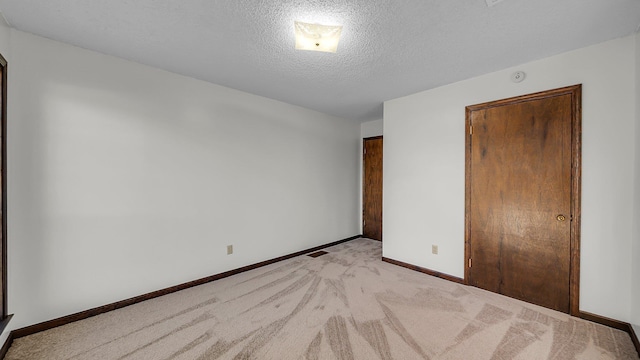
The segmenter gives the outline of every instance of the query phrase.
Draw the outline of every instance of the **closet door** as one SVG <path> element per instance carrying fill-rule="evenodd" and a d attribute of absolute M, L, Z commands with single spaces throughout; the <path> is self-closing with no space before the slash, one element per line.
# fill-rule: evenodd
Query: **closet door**
<path fill-rule="evenodd" d="M 468 265 L 467 280 L 471 285 L 560 311 L 569 313 L 571 306 L 572 234 L 573 206 L 573 133 L 575 102 L 575 94 L 570 91 L 550 91 L 550 92 L 469 107 L 468 114 L 469 137 L 467 178 L 468 214 L 467 225 Z"/>

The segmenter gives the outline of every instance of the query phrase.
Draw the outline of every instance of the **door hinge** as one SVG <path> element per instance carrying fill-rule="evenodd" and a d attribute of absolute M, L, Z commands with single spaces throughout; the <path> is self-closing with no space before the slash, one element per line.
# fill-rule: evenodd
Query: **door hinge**
<path fill-rule="evenodd" d="M 363 220 L 363 226 L 366 226 L 366 220 Z"/>
<path fill-rule="evenodd" d="M 472 266 L 472 260 L 470 257 L 468 260 L 468 267 L 471 268 Z"/>
<path fill-rule="evenodd" d="M 469 134 L 472 135 L 473 133 L 473 127 L 471 124 L 469 127 Z"/>

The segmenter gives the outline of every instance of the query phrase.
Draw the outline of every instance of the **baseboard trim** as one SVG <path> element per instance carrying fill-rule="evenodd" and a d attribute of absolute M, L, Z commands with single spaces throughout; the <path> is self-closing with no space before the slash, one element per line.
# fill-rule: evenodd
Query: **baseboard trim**
<path fill-rule="evenodd" d="M 587 312 L 582 312 L 578 313 L 580 318 L 610 327 L 627 332 L 629 334 L 637 352 L 640 356 L 640 343 L 637 335 L 632 325 L 629 323 L 624 322 L 606 317 Z"/>
<path fill-rule="evenodd" d="M 0 359 L 4 359 L 9 349 L 13 342 L 14 338 L 14 331 L 11 331 L 8 336 L 4 344 L 0 350 Z"/>
<path fill-rule="evenodd" d="M 633 327 L 630 323 L 629 326 L 629 333 L 631 337 L 633 343 L 634 343 L 636 350 L 640 357 L 640 342 L 638 336 Z"/>
<path fill-rule="evenodd" d="M 382 257 L 382 261 L 385 262 L 412 270 L 440 278 L 460 284 L 464 284 L 464 279 L 460 278 L 450 275 L 425 268 L 400 261 L 384 257 Z"/>
<path fill-rule="evenodd" d="M 629 332 L 629 328 L 630 324 L 620 321 L 606 317 L 587 312 L 580 311 L 579 317 L 583 319 L 604 325 L 620 330 L 624 331 Z"/>
<path fill-rule="evenodd" d="M 361 237 L 361 235 L 356 235 L 351 237 L 279 257 L 224 272 L 196 280 L 152 292 L 113 303 L 94 308 L 40 323 L 14 330 L 10 334 L 11 340 L 19 338 L 84 319 L 151 299 L 210 282 L 275 263 L 322 249 L 356 239 Z M 8 340 L 3 347 L 9 348 Z"/>
<path fill-rule="evenodd" d="M 8 337 L 0 350 L 0 359 L 4 359 L 5 356 L 14 339 L 14 331 L 10 331 Z M 10 321 L 13 316 L 13 314 L 7 316 L 1 321 L 0 322 L 0 334 L 2 333 Z"/>
<path fill-rule="evenodd" d="M 0 334 L 1 334 L 9 323 L 13 316 L 13 314 L 9 314 L 11 315 L 8 315 L 1 320 L 0 321 Z"/>

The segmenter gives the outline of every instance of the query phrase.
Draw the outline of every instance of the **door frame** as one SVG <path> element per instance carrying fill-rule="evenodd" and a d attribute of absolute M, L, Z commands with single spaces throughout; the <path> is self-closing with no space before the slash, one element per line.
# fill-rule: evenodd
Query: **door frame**
<path fill-rule="evenodd" d="M 569 315 L 579 316 L 580 258 L 581 204 L 581 169 L 582 125 L 581 102 L 582 84 L 571 86 L 524 95 L 495 101 L 472 105 L 466 107 L 465 126 L 465 213 L 465 245 L 464 284 L 470 285 L 471 266 L 469 268 L 469 261 L 471 257 L 471 241 L 470 237 L 471 227 L 471 216 L 470 212 L 471 198 L 471 112 L 479 110 L 484 110 L 490 108 L 565 95 L 571 95 L 572 99 L 571 130 L 571 201 L 570 252 L 569 299 Z"/>

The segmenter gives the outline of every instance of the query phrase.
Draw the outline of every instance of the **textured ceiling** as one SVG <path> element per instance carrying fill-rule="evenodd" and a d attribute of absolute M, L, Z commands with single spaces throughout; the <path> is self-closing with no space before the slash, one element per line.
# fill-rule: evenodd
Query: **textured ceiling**
<path fill-rule="evenodd" d="M 640 23 L 640 0 L 507 0 L 488 8 L 484 0 L 120 0 L 0 0 L 0 10 L 11 25 L 17 29 L 237 89 L 357 121 L 382 118 L 382 102 L 391 99 L 633 33 Z M 343 25 L 342 37 L 336 54 L 294 50 L 293 20 Z"/>

